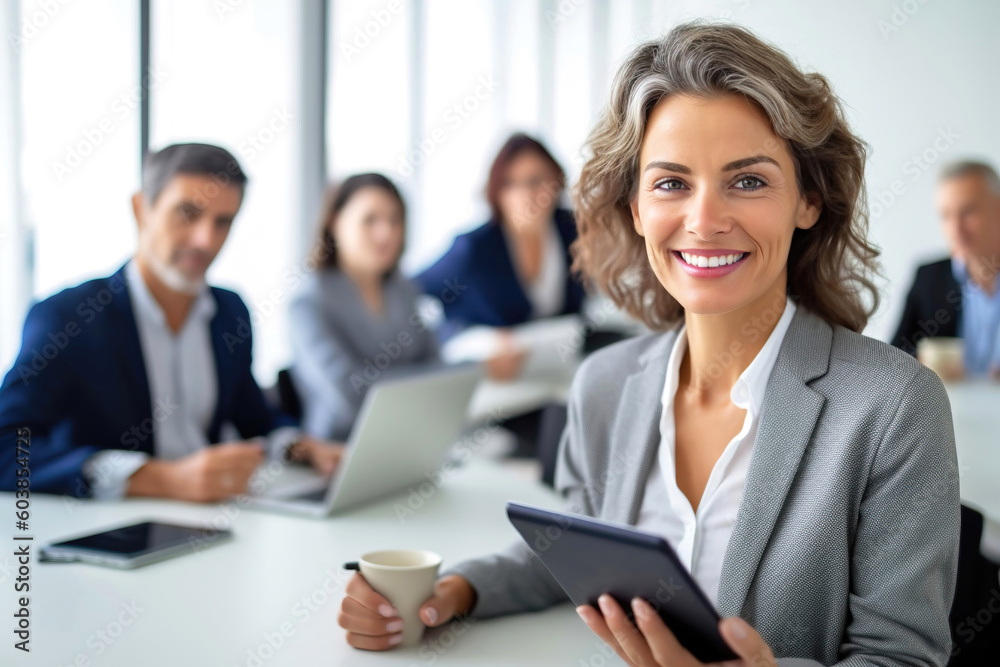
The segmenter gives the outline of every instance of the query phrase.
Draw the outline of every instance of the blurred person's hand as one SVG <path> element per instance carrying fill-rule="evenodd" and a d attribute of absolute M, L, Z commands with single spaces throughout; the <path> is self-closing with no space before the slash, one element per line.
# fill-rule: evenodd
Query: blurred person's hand
<path fill-rule="evenodd" d="M 217 502 L 234 495 L 245 493 L 251 475 L 264 459 L 264 447 L 259 441 L 235 441 L 207 447 L 180 459 L 172 461 L 153 459 L 136 471 L 129 480 L 128 496 L 151 496 L 197 502 Z"/>
<path fill-rule="evenodd" d="M 355 573 L 347 584 L 337 624 L 346 630 L 346 641 L 353 647 L 366 650 L 386 650 L 399 644 L 402 640 L 402 621 L 388 600 L 372 589 L 360 573 Z M 448 575 L 436 581 L 433 595 L 421 607 L 419 614 L 426 627 L 440 626 L 472 609 L 476 600 L 476 592 L 465 578 L 457 575 Z"/>
<path fill-rule="evenodd" d="M 317 471 L 325 476 L 332 475 L 339 463 L 344 453 L 345 447 L 343 443 L 323 441 L 309 436 L 303 436 L 289 452 L 289 456 L 292 460 L 305 462 L 311 465 Z"/>
<path fill-rule="evenodd" d="M 484 362 L 486 373 L 492 380 L 503 382 L 512 380 L 519 376 L 527 356 L 526 350 L 517 346 L 511 333 L 506 330 L 499 330 L 498 334 L 499 338 L 499 352 Z"/>

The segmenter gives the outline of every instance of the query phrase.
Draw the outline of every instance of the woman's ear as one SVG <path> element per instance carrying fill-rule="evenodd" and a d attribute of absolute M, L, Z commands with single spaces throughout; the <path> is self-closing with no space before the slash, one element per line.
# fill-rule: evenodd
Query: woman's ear
<path fill-rule="evenodd" d="M 638 210 L 638 198 L 636 194 L 630 201 L 630 209 L 632 217 L 634 229 L 640 237 L 644 236 Z"/>
<path fill-rule="evenodd" d="M 822 211 L 822 201 L 818 193 L 811 192 L 809 193 L 804 193 L 800 199 L 796 217 L 796 227 L 800 229 L 811 229 L 816 223 Z"/>

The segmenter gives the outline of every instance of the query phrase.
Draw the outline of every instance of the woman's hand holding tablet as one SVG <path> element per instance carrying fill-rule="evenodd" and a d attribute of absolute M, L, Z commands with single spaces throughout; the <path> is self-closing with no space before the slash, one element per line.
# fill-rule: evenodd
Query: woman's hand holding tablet
<path fill-rule="evenodd" d="M 740 659 L 709 663 L 700 662 L 680 642 L 648 602 L 638 597 L 633 599 L 631 607 L 635 625 L 630 621 L 626 613 L 611 595 L 604 594 L 599 597 L 600 612 L 591 605 L 577 606 L 577 612 L 592 631 L 613 648 L 618 655 L 630 665 L 638 667 L 691 667 L 708 664 L 725 667 L 751 665 L 755 667 L 776 667 L 777 663 L 769 647 L 752 626 L 738 616 L 719 621 L 719 632 L 730 648 Z"/>
<path fill-rule="evenodd" d="M 556 512 L 512 502 L 507 504 L 508 517 L 528 546 L 547 568 L 577 607 L 577 612 L 592 630 L 631 665 L 683 667 L 706 664 L 770 666 L 776 664 L 770 648 L 751 626 L 739 618 L 720 619 L 714 608 L 667 542 L 659 536 L 587 517 Z"/>

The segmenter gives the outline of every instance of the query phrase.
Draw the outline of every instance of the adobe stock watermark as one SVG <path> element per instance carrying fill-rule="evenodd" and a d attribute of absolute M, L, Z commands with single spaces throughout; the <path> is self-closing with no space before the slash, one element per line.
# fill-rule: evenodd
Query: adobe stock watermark
<path fill-rule="evenodd" d="M 588 335 L 597 331 L 606 324 L 609 318 L 617 312 L 617 306 L 609 299 L 602 302 L 600 309 L 590 314 L 588 319 L 575 328 L 571 336 L 554 344 L 555 351 L 560 361 L 564 364 L 571 360 L 578 359 L 584 346 Z"/>
<path fill-rule="evenodd" d="M 295 634 L 298 627 L 307 622 L 332 599 L 341 595 L 345 588 L 347 579 L 352 575 L 348 571 L 327 569 L 323 581 L 309 593 L 303 596 L 292 605 L 290 614 L 294 620 L 285 620 L 272 630 L 260 633 L 261 641 L 246 649 L 242 662 L 234 663 L 237 667 L 262 667 L 272 659 L 288 642 Z"/>
<path fill-rule="evenodd" d="M 900 166 L 904 176 L 908 176 L 911 183 L 919 181 L 945 153 L 949 152 L 962 136 L 949 127 L 945 128 L 938 128 L 936 136 L 924 150 L 917 154 L 912 155 Z M 870 209 L 871 217 L 876 220 L 886 213 L 907 191 L 907 184 L 901 177 L 892 181 L 887 189 L 877 191 L 870 194 Z"/>
<path fill-rule="evenodd" d="M 408 496 L 405 502 L 397 502 L 393 507 L 400 524 L 404 523 L 424 507 L 425 503 L 438 492 L 448 478 L 452 477 L 466 463 L 489 442 L 507 416 L 499 409 L 493 409 L 483 426 L 476 428 L 473 433 L 460 439 L 452 449 L 449 456 L 438 469 L 423 473 L 427 481 L 408 488 Z"/>
<path fill-rule="evenodd" d="M 434 154 L 440 146 L 447 142 L 450 133 L 457 131 L 484 103 L 490 99 L 501 84 L 490 75 L 479 77 L 475 86 L 471 92 L 447 108 L 442 117 L 447 129 L 439 126 L 430 131 L 425 138 L 415 144 L 409 152 L 399 158 L 396 174 L 397 179 L 406 180 Z"/>
<path fill-rule="evenodd" d="M 899 30 L 908 23 L 911 18 L 926 4 L 928 0 L 903 0 L 903 2 L 897 4 L 893 4 L 890 13 L 887 18 L 881 18 L 876 21 L 876 25 L 884 40 L 888 40 L 890 35 Z"/>
<path fill-rule="evenodd" d="M 360 372 L 352 373 L 349 380 L 357 396 L 369 388 L 402 356 L 403 352 L 423 335 L 429 328 L 428 322 L 418 308 L 408 317 L 409 329 L 399 331 L 395 338 L 380 343 L 379 347 L 381 351 L 370 358 L 364 358 Z M 446 279 L 440 297 L 443 303 L 452 303 L 467 287 L 459 282 L 457 278 L 453 281 Z"/>
<path fill-rule="evenodd" d="M 465 616 L 456 618 L 445 626 L 433 629 L 424 640 L 418 650 L 418 656 L 423 660 L 425 665 L 430 665 L 435 663 L 448 652 L 476 621 L 475 617 Z M 410 663 L 410 667 L 418 667 L 418 663 Z"/>
<path fill-rule="evenodd" d="M 350 39 L 341 39 L 340 51 L 349 65 L 355 57 L 360 56 L 363 51 L 388 28 L 395 18 L 403 12 L 403 5 L 401 0 L 390 0 L 385 6 L 370 12 L 370 19 L 360 26 L 355 26 Z"/>
<path fill-rule="evenodd" d="M 27 44 L 52 22 L 64 6 L 68 4 L 70 0 L 40 0 L 37 4 L 37 10 L 23 16 L 20 30 L 16 33 L 8 33 L 7 39 L 12 51 L 21 52 Z"/>
<path fill-rule="evenodd" d="M 237 150 L 247 163 L 250 163 L 278 137 L 290 124 L 295 115 L 286 108 L 273 108 L 271 117 L 255 132 L 246 136 L 244 140 L 239 143 Z"/>
<path fill-rule="evenodd" d="M 86 647 L 90 650 L 77 653 L 73 660 L 65 667 L 90 667 L 95 664 L 93 660 L 102 656 L 122 637 L 126 630 L 133 626 L 145 609 L 132 600 L 131 602 L 124 602 L 120 603 L 120 609 L 114 618 L 103 626 L 86 637 Z"/>
<path fill-rule="evenodd" d="M 554 29 L 568 20 L 585 4 L 584 0 L 560 0 L 559 4 L 556 6 L 555 10 L 546 10 L 545 17 L 550 29 Z"/>
<path fill-rule="evenodd" d="M 749 8 L 750 4 L 750 0 L 731 0 L 731 4 L 738 10 L 743 11 Z M 720 11 L 717 17 L 724 20 L 734 20 L 736 15 L 734 11 L 728 8 Z"/>
<path fill-rule="evenodd" d="M 227 16 L 241 7 L 245 5 L 245 0 L 213 0 L 212 7 L 216 15 L 216 18 L 220 21 L 224 20 Z"/>
<path fill-rule="evenodd" d="M 83 326 L 74 318 L 66 318 L 58 329 L 48 332 L 45 340 L 37 341 L 30 351 L 23 351 L 22 360 L 16 368 L 19 377 L 25 386 L 33 379 L 38 377 L 71 343 L 73 339 L 83 333 Z M 116 274 L 107 280 L 106 286 L 93 295 L 78 303 L 74 311 L 85 326 L 95 321 L 104 310 L 113 303 L 116 298 L 121 299 L 127 288 L 127 276 Z"/>
<path fill-rule="evenodd" d="M 137 111 L 140 104 L 145 97 L 159 86 L 169 74 L 161 69 L 153 69 L 142 85 L 138 85 L 118 95 L 111 103 L 109 113 L 92 125 L 83 129 L 78 139 L 66 146 L 62 160 L 53 160 L 51 164 L 53 172 L 59 183 L 84 164 L 85 160 L 96 152 L 109 136 L 115 133 L 130 116 Z"/>

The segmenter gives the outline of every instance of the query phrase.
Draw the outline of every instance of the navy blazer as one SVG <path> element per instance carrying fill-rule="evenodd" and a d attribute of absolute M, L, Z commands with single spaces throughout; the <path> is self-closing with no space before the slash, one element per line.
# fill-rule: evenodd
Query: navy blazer
<path fill-rule="evenodd" d="M 433 265 L 415 278 L 422 292 L 442 300 L 446 322 L 440 336 L 445 339 L 467 327 L 477 325 L 507 327 L 525 323 L 531 319 L 532 306 L 520 283 L 505 241 L 501 224 L 492 220 L 477 228 L 456 238 L 450 250 Z M 553 219 L 563 245 L 567 266 L 562 314 L 578 313 L 584 296 L 583 284 L 568 271 L 573 260 L 568 249 L 577 236 L 577 229 L 572 213 L 564 209 L 556 209 Z"/>
<path fill-rule="evenodd" d="M 87 496 L 91 492 L 81 470 L 85 461 L 98 451 L 116 449 L 154 453 L 152 436 L 156 423 L 172 406 L 151 405 L 149 382 L 123 266 L 109 278 L 92 280 L 63 291 L 34 305 L 26 316 L 21 351 L 0 388 L 0 491 L 14 490 L 16 481 L 15 468 L 29 467 L 31 491 Z M 295 424 L 293 420 L 270 409 L 251 373 L 251 336 L 249 311 L 234 292 L 212 287 L 217 308 L 210 324 L 219 395 L 207 436 L 210 443 L 218 443 L 221 424 L 229 422 L 246 438 L 264 435 L 278 426 Z M 27 461 L 15 462 L 15 435 L 26 426 L 31 434 Z"/>

